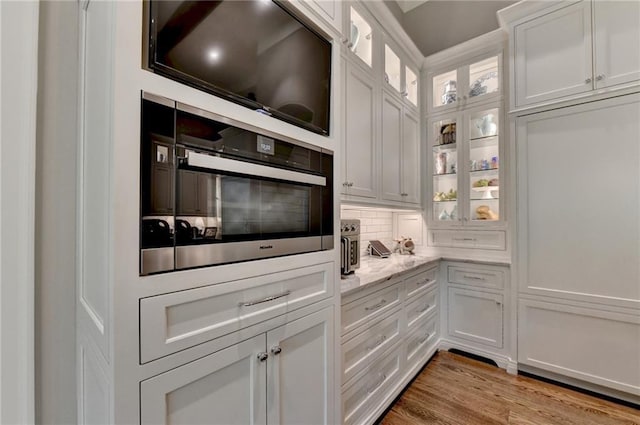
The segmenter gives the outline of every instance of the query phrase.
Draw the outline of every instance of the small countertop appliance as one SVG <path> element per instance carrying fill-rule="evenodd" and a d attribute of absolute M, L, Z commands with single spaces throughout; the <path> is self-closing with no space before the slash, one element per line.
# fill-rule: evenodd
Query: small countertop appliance
<path fill-rule="evenodd" d="M 341 238 L 341 275 L 347 275 L 353 273 L 359 268 L 360 264 L 360 220 L 354 219 L 343 219 L 340 224 Z"/>

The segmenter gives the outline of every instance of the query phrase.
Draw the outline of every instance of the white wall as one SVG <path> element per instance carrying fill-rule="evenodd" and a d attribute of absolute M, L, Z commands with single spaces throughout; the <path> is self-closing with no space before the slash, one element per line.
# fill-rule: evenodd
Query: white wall
<path fill-rule="evenodd" d="M 39 3 L 34 1 L 14 2 L 1 1 L 0 6 L 1 73 L 0 172 L 0 232 L 1 236 L 0 257 L 0 424 L 28 424 L 34 422 L 34 303 L 34 248 L 33 244 L 34 230 L 35 145 L 37 77 L 37 55 Z"/>
<path fill-rule="evenodd" d="M 76 424 L 76 411 L 75 288 L 76 188 L 78 52 L 78 7 L 76 2 L 62 2 L 44 1 L 40 3 L 38 69 L 38 104 L 36 150 L 35 275 L 35 415 L 36 423 L 49 424 Z"/>

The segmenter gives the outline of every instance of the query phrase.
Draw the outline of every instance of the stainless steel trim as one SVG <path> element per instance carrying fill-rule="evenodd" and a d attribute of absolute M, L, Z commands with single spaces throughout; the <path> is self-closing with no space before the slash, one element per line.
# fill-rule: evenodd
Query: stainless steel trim
<path fill-rule="evenodd" d="M 254 241 L 219 243 L 203 245 L 176 246 L 176 269 L 181 269 L 211 265 L 267 258 L 285 255 L 317 251 L 322 250 L 322 236 L 311 236 L 307 237 Z"/>
<path fill-rule="evenodd" d="M 253 132 L 283 141 L 312 150 L 333 155 L 333 152 L 292 138 L 266 129 L 257 127 L 247 123 L 236 121 L 227 117 L 208 111 L 191 106 L 180 102 L 176 102 L 176 108 L 177 110 L 193 114 L 205 118 L 214 120 Z"/>
<path fill-rule="evenodd" d="M 267 302 L 271 301 L 288 296 L 291 292 L 292 291 L 288 290 L 284 292 L 276 295 L 266 297 L 262 299 L 246 302 L 240 302 L 238 305 L 241 307 L 248 307 Z"/>
<path fill-rule="evenodd" d="M 165 248 L 158 248 L 142 249 L 141 252 L 140 261 L 141 275 L 146 275 L 154 273 L 173 270 L 175 265 L 174 256 L 174 251 L 173 247 L 167 247 Z"/>
<path fill-rule="evenodd" d="M 322 240 L 321 249 L 324 250 L 330 250 L 334 248 L 334 236 L 332 235 L 324 235 L 326 236 L 322 236 Z"/>
<path fill-rule="evenodd" d="M 231 172 L 247 175 L 276 179 L 320 186 L 326 186 L 326 177 L 319 176 L 257 164 L 209 155 L 187 150 L 187 165 L 215 170 Z"/>
<path fill-rule="evenodd" d="M 142 98 L 168 107 L 174 108 L 176 107 L 176 103 L 175 101 L 168 98 L 157 95 L 147 92 L 142 91 Z"/>

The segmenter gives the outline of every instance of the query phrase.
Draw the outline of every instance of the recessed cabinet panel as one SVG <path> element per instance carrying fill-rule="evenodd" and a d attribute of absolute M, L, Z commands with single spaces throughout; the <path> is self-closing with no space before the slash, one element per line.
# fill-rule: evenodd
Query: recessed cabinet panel
<path fill-rule="evenodd" d="M 501 349 L 503 345 L 503 295 L 490 293 L 479 292 L 450 287 L 448 293 L 448 334 L 453 337 Z"/>
<path fill-rule="evenodd" d="M 438 317 L 436 313 L 424 321 L 418 322 L 416 326 L 409 333 L 406 339 L 406 370 L 409 370 L 418 363 L 427 351 L 427 348 L 437 340 L 437 333 Z"/>
<path fill-rule="evenodd" d="M 594 306 L 579 307 L 522 299 L 519 304 L 518 336 L 518 362 L 524 364 L 634 394 L 640 396 L 640 318 L 636 315 L 597 310 Z"/>
<path fill-rule="evenodd" d="M 267 364 L 268 424 L 294 425 L 305 424 L 329 425 L 333 423 L 334 407 L 334 364 L 331 360 L 334 352 L 333 306 L 282 326 L 267 333 L 267 351 L 269 355 Z M 224 424 L 216 418 L 213 422 Z"/>
<path fill-rule="evenodd" d="M 355 66 L 347 63 L 346 76 L 345 127 L 345 182 L 343 182 L 343 193 L 350 195 L 369 198 L 375 198 L 377 194 L 377 188 L 375 171 L 376 151 L 376 136 L 374 132 L 374 99 L 376 99 L 373 79 Z"/>
<path fill-rule="evenodd" d="M 569 95 L 586 92 L 592 89 L 591 48 L 591 1 L 581 1 L 557 11 L 519 25 L 515 27 L 515 55 L 516 105 L 524 105 L 540 102 Z"/>
<path fill-rule="evenodd" d="M 596 88 L 608 87 L 640 80 L 640 1 L 594 1 L 594 63 Z"/>
<path fill-rule="evenodd" d="M 522 292 L 626 305 L 640 305 L 640 220 L 640 126 L 638 122 L 640 103 L 637 94 L 598 102 L 518 119 L 517 137 L 519 197 L 519 255 L 524 263 L 519 280 Z"/>
<path fill-rule="evenodd" d="M 251 424 L 259 425 L 266 424 L 267 401 L 266 392 L 266 363 L 259 360 L 257 355 L 265 350 L 265 335 L 263 334 L 185 365 L 144 381 L 140 385 L 141 407 L 141 425 L 200 424 L 211 423 L 213 419 L 218 423 L 244 425 Z"/>
<path fill-rule="evenodd" d="M 402 139 L 402 130 L 401 126 L 402 118 L 402 105 L 396 100 L 383 92 L 382 118 L 382 197 L 387 200 L 391 200 L 402 201 L 401 173 L 402 167 L 401 149 Z"/>

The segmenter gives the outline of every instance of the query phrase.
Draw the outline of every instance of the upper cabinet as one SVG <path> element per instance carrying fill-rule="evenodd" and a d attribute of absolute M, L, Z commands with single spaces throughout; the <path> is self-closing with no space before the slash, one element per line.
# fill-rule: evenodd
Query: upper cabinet
<path fill-rule="evenodd" d="M 523 16 L 512 17 L 507 8 L 505 19 L 514 19 L 509 25 L 512 51 L 514 56 L 513 81 L 511 100 L 512 109 L 516 109 L 584 96 L 611 89 L 623 88 L 640 82 L 640 1 L 595 1 L 583 0 L 572 3 L 564 3 L 532 13 L 528 10 L 522 12 Z"/>
<path fill-rule="evenodd" d="M 366 68 L 372 70 L 374 65 L 374 41 L 373 18 L 361 8 L 353 4 L 348 4 L 345 9 L 345 21 L 343 41 L 347 48 L 348 55 L 357 58 L 361 64 L 365 65 Z"/>
<path fill-rule="evenodd" d="M 476 57 L 473 61 L 462 64 L 445 66 L 428 73 L 428 109 L 430 113 L 437 113 L 441 111 L 448 111 L 486 101 L 497 99 L 502 95 L 501 72 L 502 54 L 492 54 L 487 56 Z"/>
<path fill-rule="evenodd" d="M 399 53 L 399 49 L 393 47 L 390 41 L 384 42 L 384 73 L 383 78 L 384 82 L 383 87 L 388 90 L 391 94 L 401 97 L 406 105 L 411 107 L 416 110 L 418 106 L 418 72 L 415 67 L 410 66 L 407 58 Z"/>

